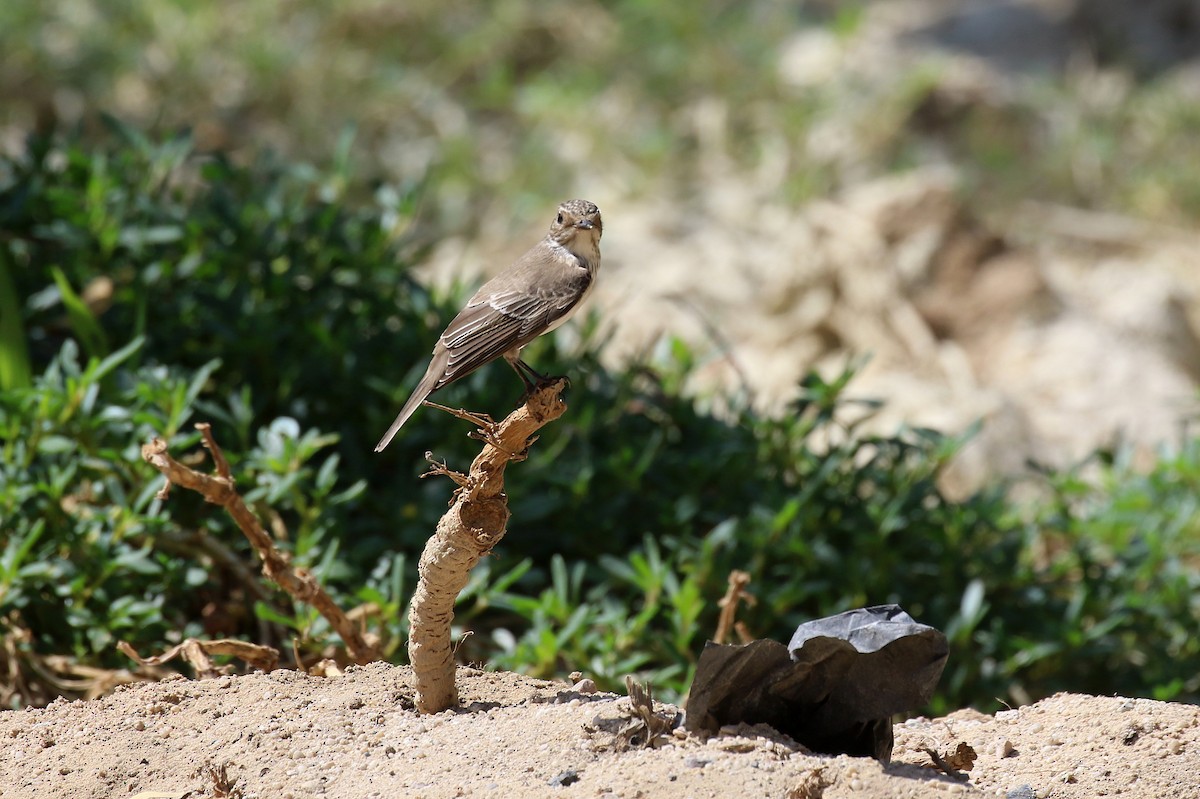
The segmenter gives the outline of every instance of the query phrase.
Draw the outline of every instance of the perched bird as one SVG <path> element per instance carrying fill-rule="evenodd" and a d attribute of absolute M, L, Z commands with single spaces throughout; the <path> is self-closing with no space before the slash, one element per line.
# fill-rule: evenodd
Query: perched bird
<path fill-rule="evenodd" d="M 535 338 L 560 326 L 581 304 L 593 286 L 600 264 L 601 215 L 597 205 L 577 198 L 560 204 L 547 236 L 499 274 L 484 284 L 450 323 L 435 344 L 427 371 L 374 451 L 382 451 L 415 410 L 431 393 L 503 356 L 530 390 L 545 378 L 520 359 L 521 349 Z"/>

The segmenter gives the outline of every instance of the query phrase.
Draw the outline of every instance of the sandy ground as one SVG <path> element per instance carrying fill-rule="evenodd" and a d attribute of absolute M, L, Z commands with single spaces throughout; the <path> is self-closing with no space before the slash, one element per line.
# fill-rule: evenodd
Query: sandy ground
<path fill-rule="evenodd" d="M 1141 799 L 1200 796 L 1200 707 L 1146 700 L 1061 694 L 1033 705 L 988 716 L 967 710 L 937 720 L 915 719 L 897 725 L 894 761 L 886 768 L 871 759 L 816 756 L 766 727 L 741 728 L 704 741 L 679 731 L 660 737 L 654 749 L 629 743 L 629 700 L 609 693 L 581 693 L 568 685 L 464 668 L 458 673 L 463 709 L 425 717 L 413 710 L 409 669 L 378 663 L 327 679 L 286 671 L 193 682 L 182 678 L 125 687 L 107 697 L 0 714 L 0 795 L 6 799 L 60 797 L 132 798 L 171 797 L 544 797 L 788 797 L 792 799 L 953 796 L 1080 797 L 1120 796 Z M 928 749 L 961 768 L 976 754 L 974 765 L 958 780 L 932 767 Z M 674 718 L 676 707 L 656 706 L 657 714 Z"/>

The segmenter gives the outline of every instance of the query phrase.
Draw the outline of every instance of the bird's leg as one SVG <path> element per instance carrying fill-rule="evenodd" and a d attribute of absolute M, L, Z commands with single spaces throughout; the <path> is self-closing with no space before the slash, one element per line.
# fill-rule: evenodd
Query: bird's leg
<path fill-rule="evenodd" d="M 513 369 L 521 380 L 526 390 L 525 396 L 528 396 L 536 386 L 536 382 L 531 380 L 529 372 L 540 379 L 541 376 L 521 360 L 516 357 L 508 357 L 506 354 L 505 359 Z"/>
<path fill-rule="evenodd" d="M 566 380 L 569 387 L 571 381 L 565 376 L 553 376 L 545 375 L 537 371 L 521 359 L 517 358 L 509 361 L 524 383 L 526 388 L 526 398 L 535 390 L 557 382 L 561 380 Z"/>

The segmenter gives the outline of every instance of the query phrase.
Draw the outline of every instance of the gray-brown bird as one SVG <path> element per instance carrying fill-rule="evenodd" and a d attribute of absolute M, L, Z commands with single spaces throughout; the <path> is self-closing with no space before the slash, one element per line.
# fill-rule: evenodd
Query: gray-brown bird
<path fill-rule="evenodd" d="M 382 451 L 416 409 L 431 393 L 503 356 L 530 390 L 545 378 L 520 359 L 521 349 L 535 338 L 560 326 L 579 307 L 593 286 L 600 264 L 601 215 L 597 205 L 577 198 L 560 204 L 547 236 L 498 275 L 485 283 L 450 323 L 436 343 L 428 370 L 374 450 Z"/>

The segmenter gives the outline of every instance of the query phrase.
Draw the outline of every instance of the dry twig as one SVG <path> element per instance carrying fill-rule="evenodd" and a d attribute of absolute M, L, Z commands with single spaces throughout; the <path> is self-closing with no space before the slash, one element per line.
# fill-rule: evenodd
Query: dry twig
<path fill-rule="evenodd" d="M 0 621 L 0 699 L 0 705 L 10 707 L 16 705 L 45 705 L 57 696 L 79 696 L 89 699 L 107 694 L 119 685 L 158 680 L 165 675 L 160 669 L 145 667 L 134 672 L 127 669 L 106 669 L 78 663 L 71 657 L 60 655 L 41 655 L 32 649 L 33 634 L 24 624 L 17 612 L 13 612 Z"/>
<path fill-rule="evenodd" d="M 212 783 L 212 799 L 244 799 L 244 793 L 237 778 L 231 779 L 228 774 L 228 763 L 218 766 L 208 763 L 197 774 L 204 773 Z"/>
<path fill-rule="evenodd" d="M 292 566 L 287 555 L 278 550 L 258 519 L 248 508 L 237 491 L 226 460 L 211 433 L 211 427 L 206 422 L 195 425 L 204 437 L 204 445 L 212 455 L 218 475 L 205 475 L 182 464 L 167 453 L 167 443 L 157 436 L 142 447 L 142 457 L 164 475 L 167 481 L 157 496 L 165 500 L 171 485 L 178 485 L 201 494 L 207 502 L 219 505 L 234 519 L 263 562 L 263 573 L 296 600 L 312 606 L 326 619 L 341 637 L 352 660 L 361 664 L 379 660 L 378 643 L 375 636 L 364 633 L 331 598 L 311 573 L 304 569 Z"/>
<path fill-rule="evenodd" d="M 621 731 L 629 745 L 639 741 L 643 747 L 654 748 L 661 738 L 670 732 L 674 725 L 674 717 L 657 714 L 654 710 L 652 690 L 649 683 L 642 685 L 636 682 L 632 676 L 626 676 L 625 680 L 631 707 L 632 722 Z"/>
<path fill-rule="evenodd" d="M 736 631 L 743 644 L 752 640 L 744 624 L 735 621 L 738 606 L 742 601 L 749 607 L 753 607 L 757 601 L 755 596 L 745 590 L 752 579 L 748 572 L 734 569 L 730 573 L 728 579 L 728 589 L 723 598 L 718 602 L 720 610 L 717 628 L 712 641 L 718 644 L 725 644 L 732 630 Z"/>
<path fill-rule="evenodd" d="M 932 765 L 926 767 L 939 770 L 956 780 L 967 781 L 969 776 L 961 772 L 967 772 L 971 770 L 977 758 L 975 750 L 967 742 L 960 741 L 953 752 L 948 752 L 944 757 L 929 745 L 921 748 L 931 759 Z"/>
<path fill-rule="evenodd" d="M 252 666 L 265 672 L 273 671 L 278 664 L 279 652 L 273 648 L 232 639 L 204 640 L 189 638 L 158 656 L 142 658 L 128 642 L 121 640 L 117 645 L 119 650 L 142 666 L 160 666 L 180 656 L 192 666 L 198 678 L 204 679 L 216 677 L 228 672 L 228 668 L 218 667 L 212 662 L 210 655 L 227 655 L 240 658 Z"/>

